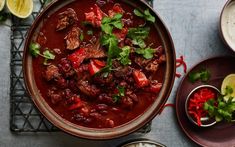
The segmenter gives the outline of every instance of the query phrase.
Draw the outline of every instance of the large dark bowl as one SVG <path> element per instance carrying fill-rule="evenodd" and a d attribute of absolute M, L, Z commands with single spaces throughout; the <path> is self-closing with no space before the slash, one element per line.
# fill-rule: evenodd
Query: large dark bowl
<path fill-rule="evenodd" d="M 41 95 L 36 85 L 32 65 L 32 58 L 29 52 L 28 48 L 31 41 L 34 40 L 38 33 L 40 28 L 43 24 L 43 19 L 46 19 L 49 15 L 53 13 L 60 8 L 61 8 L 74 0 L 56 0 L 47 7 L 37 18 L 32 25 L 28 33 L 27 38 L 25 44 L 23 60 L 24 79 L 27 90 L 33 101 L 43 115 L 53 124 L 57 127 L 66 132 L 73 135 L 84 138 L 91 139 L 110 139 L 120 137 L 131 133 L 138 130 L 155 117 L 159 112 L 164 105 L 167 100 L 172 88 L 174 82 L 175 76 L 175 57 L 174 46 L 170 35 L 167 29 L 162 21 L 156 12 L 147 4 L 142 0 L 120 0 L 127 4 L 132 6 L 143 10 L 149 8 L 152 14 L 156 17 L 156 21 L 155 26 L 158 31 L 161 41 L 166 53 L 167 62 L 166 63 L 166 69 L 163 86 L 161 91 L 154 103 L 140 116 L 129 122 L 120 126 L 114 128 L 106 129 L 98 129 L 90 128 L 79 126 L 68 121 L 64 119 L 55 112 L 47 103 Z"/>

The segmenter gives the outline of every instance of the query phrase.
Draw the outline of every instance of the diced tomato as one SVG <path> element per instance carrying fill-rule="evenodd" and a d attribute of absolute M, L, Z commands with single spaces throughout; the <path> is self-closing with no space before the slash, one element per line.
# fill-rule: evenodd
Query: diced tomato
<path fill-rule="evenodd" d="M 93 61 L 96 65 L 101 67 L 105 67 L 106 63 L 103 61 L 99 61 L 101 60 L 94 59 Z"/>
<path fill-rule="evenodd" d="M 85 20 L 89 22 L 95 27 L 100 27 L 101 25 L 102 18 L 103 18 L 105 14 L 104 14 L 100 8 L 95 4 L 94 7 L 91 8 L 91 12 L 85 13 Z"/>
<path fill-rule="evenodd" d="M 117 4 L 114 5 L 112 9 L 113 10 L 109 10 L 108 13 L 110 17 L 112 17 L 116 14 L 118 13 L 123 14 L 124 12 L 124 11 L 121 6 L 121 5 L 117 3 Z"/>
<path fill-rule="evenodd" d="M 128 29 L 126 28 L 122 28 L 124 29 L 119 30 L 121 29 L 115 29 L 113 32 L 114 35 L 120 40 L 124 40 L 125 39 L 127 34 L 128 34 Z"/>
<path fill-rule="evenodd" d="M 90 60 L 90 63 L 88 67 L 90 74 L 93 75 L 100 71 L 102 67 L 96 65 L 93 60 Z"/>
<path fill-rule="evenodd" d="M 144 87 L 149 85 L 149 81 L 146 77 L 144 73 L 138 70 L 136 70 L 133 72 L 133 76 L 136 83 L 139 88 Z"/>
<path fill-rule="evenodd" d="M 73 68 L 76 69 L 79 67 L 86 57 L 86 52 L 84 48 L 80 48 L 80 49 L 75 51 L 75 52 L 68 56 L 68 60 L 71 61 Z"/>
<path fill-rule="evenodd" d="M 68 109 L 70 110 L 74 110 L 82 107 L 83 105 L 83 104 L 82 100 L 78 97 L 77 96 L 74 100 L 74 104 L 71 105 L 71 107 L 70 105 Z"/>

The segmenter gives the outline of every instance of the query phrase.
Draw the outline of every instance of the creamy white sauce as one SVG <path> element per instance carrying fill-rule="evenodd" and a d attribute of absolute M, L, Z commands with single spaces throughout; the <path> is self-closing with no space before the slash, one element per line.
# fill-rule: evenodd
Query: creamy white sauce
<path fill-rule="evenodd" d="M 223 14 L 222 15 L 221 22 L 222 28 L 222 32 L 225 40 L 230 47 L 235 51 L 235 1 L 232 1 L 224 10 Z"/>

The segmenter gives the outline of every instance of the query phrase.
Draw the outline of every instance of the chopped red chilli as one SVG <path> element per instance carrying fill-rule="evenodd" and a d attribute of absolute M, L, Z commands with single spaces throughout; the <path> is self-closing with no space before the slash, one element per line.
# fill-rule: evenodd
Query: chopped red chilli
<path fill-rule="evenodd" d="M 188 72 L 187 71 L 187 65 L 185 61 L 184 62 L 184 57 L 182 56 L 179 57 L 181 58 L 176 59 L 176 64 L 177 62 L 176 66 L 177 68 L 181 66 L 183 66 L 184 73 Z M 176 77 L 179 78 L 181 77 L 181 74 L 177 73 L 176 72 Z"/>
<path fill-rule="evenodd" d="M 188 108 L 188 112 L 191 117 L 197 122 L 198 126 L 201 126 L 201 118 L 207 116 L 208 112 L 203 109 L 204 103 L 208 101 L 210 99 L 214 99 L 218 96 L 216 96 L 216 91 L 212 89 L 208 88 L 201 88 L 192 94 L 192 95 L 189 99 Z"/>
<path fill-rule="evenodd" d="M 161 114 L 166 107 L 170 107 L 175 108 L 175 104 L 169 103 L 167 104 L 165 104 L 159 113 L 159 116 Z"/>

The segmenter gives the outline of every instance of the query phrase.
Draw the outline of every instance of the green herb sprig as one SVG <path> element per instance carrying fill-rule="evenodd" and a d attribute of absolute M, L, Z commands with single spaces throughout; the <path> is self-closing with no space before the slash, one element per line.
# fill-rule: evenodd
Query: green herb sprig
<path fill-rule="evenodd" d="M 143 12 L 145 13 L 140 12 L 138 9 L 134 9 L 134 14 L 139 17 L 143 18 L 148 21 L 154 23 L 156 19 L 155 18 L 153 15 L 152 16 L 150 12 L 149 9 L 147 9 Z"/>
<path fill-rule="evenodd" d="M 49 60 L 53 60 L 55 59 L 55 55 L 52 53 L 47 49 L 43 52 L 43 54 L 40 53 L 40 48 L 41 48 L 40 44 L 36 43 L 32 43 L 34 42 L 30 43 L 29 50 L 32 56 L 36 57 L 40 56 L 44 58 L 44 65 L 45 65 L 49 64 L 46 62 Z"/>
<path fill-rule="evenodd" d="M 235 110 L 235 102 L 232 100 L 235 98 L 231 97 L 226 101 L 225 101 L 224 97 L 232 93 L 233 91 L 234 90 L 230 87 L 229 87 L 227 88 L 226 89 L 226 95 L 221 95 L 217 98 L 219 99 L 211 99 L 204 103 L 204 110 L 208 111 L 209 116 L 212 118 L 214 117 L 217 122 L 219 122 L 223 120 L 225 120 L 229 122 L 231 122 L 234 116 Z"/>
<path fill-rule="evenodd" d="M 189 75 L 189 81 L 193 83 L 194 83 L 199 80 L 201 80 L 203 82 L 207 82 L 210 78 L 211 76 L 209 71 L 205 69 L 202 69 L 202 70 L 195 72 L 191 72 Z"/>
<path fill-rule="evenodd" d="M 119 92 L 112 97 L 113 98 L 113 102 L 116 103 L 120 101 L 121 97 L 125 96 L 125 87 L 117 86 L 118 91 Z"/>
<path fill-rule="evenodd" d="M 112 34 L 113 29 L 114 27 L 120 29 L 122 29 L 124 25 L 122 22 L 122 14 L 118 13 L 117 14 L 112 17 L 113 18 L 108 17 L 104 17 L 102 20 L 101 28 L 103 32 L 105 32 L 107 34 Z"/>

